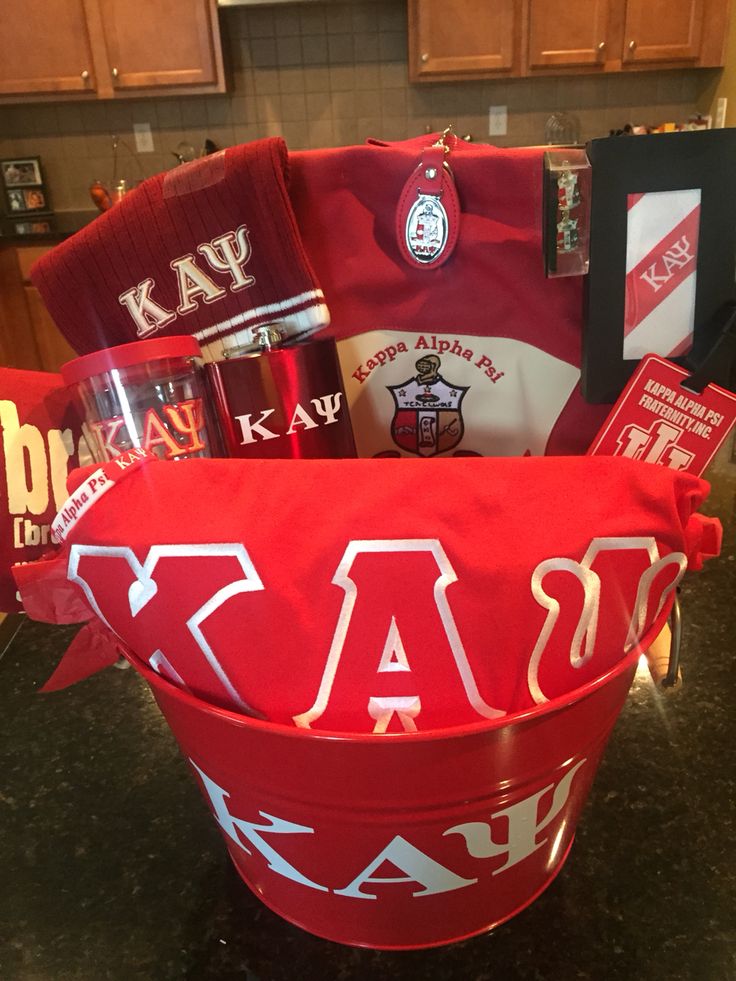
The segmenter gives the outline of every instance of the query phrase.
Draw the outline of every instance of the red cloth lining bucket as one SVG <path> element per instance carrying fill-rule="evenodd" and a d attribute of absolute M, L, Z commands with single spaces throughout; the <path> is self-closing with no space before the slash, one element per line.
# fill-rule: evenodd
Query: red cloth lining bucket
<path fill-rule="evenodd" d="M 448 944 L 490 930 L 525 908 L 550 884 L 564 864 L 604 747 L 627 695 L 639 656 L 660 629 L 658 623 L 634 650 L 605 675 L 567 695 L 516 715 L 451 729 L 402 734 L 321 733 L 253 719 L 208 704 L 175 687 L 129 654 L 147 681 L 218 822 L 236 869 L 250 889 L 275 913 L 313 934 L 345 944 L 381 949 L 414 949 Z"/>

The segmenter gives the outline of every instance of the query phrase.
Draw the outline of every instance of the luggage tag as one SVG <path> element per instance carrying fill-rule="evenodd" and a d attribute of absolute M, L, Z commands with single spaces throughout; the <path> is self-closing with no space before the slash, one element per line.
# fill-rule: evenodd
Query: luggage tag
<path fill-rule="evenodd" d="M 617 455 L 660 465 L 701 476 L 736 422 L 736 394 L 712 383 L 704 386 L 699 393 L 695 374 L 659 356 L 650 354 L 643 358 L 588 451 L 588 455 Z"/>
<path fill-rule="evenodd" d="M 441 266 L 450 258 L 457 242 L 459 228 L 460 206 L 454 179 L 447 160 L 451 149 L 447 142 L 452 127 L 448 127 L 434 144 L 424 149 L 419 164 L 412 173 L 402 189 L 396 215 L 396 235 L 401 255 L 412 266 L 419 268 L 433 268 Z"/>

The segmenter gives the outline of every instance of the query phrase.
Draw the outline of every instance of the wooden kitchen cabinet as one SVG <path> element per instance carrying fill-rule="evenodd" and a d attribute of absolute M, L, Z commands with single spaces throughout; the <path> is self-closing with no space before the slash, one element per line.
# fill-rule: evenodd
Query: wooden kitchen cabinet
<path fill-rule="evenodd" d="M 709 7 L 712 15 L 721 17 L 720 30 L 725 31 L 726 2 L 710 3 L 704 0 L 579 0 L 529 0 L 526 63 L 530 75 L 542 68 L 577 68 L 588 71 L 607 70 L 619 71 L 635 68 L 709 65 L 723 56 L 719 47 L 706 44 L 703 28 L 705 8 Z"/>
<path fill-rule="evenodd" d="M 0 16 L 0 94 L 67 93 L 83 93 L 94 89 L 94 70 L 91 46 L 83 0 L 26 0 L 22 3 L 14 3 L 10 0 L 4 4 Z"/>
<path fill-rule="evenodd" d="M 224 91 L 224 76 L 216 0 L 30 0 L 22 4 L 4 5 L 0 23 L 0 99 L 7 102 L 33 100 L 111 98 L 182 92 L 195 93 Z"/>
<path fill-rule="evenodd" d="M 608 59 L 611 46 L 610 27 L 612 0 L 579 0 L 575 2 L 568 0 L 529 0 L 527 39 L 527 65 L 530 70 L 543 68 L 584 67 L 589 70 L 602 69 Z"/>
<path fill-rule="evenodd" d="M 496 0 L 492 3 L 479 3 L 475 0 L 409 0 L 409 59 L 411 80 L 432 80 L 457 77 L 507 75 L 519 72 L 519 41 L 521 33 L 521 0 Z"/>
<path fill-rule="evenodd" d="M 24 292 L 32 328 L 39 354 L 39 361 L 41 369 L 47 371 L 58 371 L 61 365 L 76 357 L 76 353 L 63 336 L 48 312 L 38 290 L 30 284 L 24 284 Z"/>
<path fill-rule="evenodd" d="M 33 370 L 58 371 L 60 365 L 76 356 L 75 352 L 62 335 L 46 309 L 39 292 L 30 282 L 29 271 L 34 262 L 53 245 L 9 245 L 0 248 L 0 363 L 4 366 Z"/>
<path fill-rule="evenodd" d="M 97 0 L 101 16 L 101 28 L 104 42 L 103 46 L 113 88 L 116 92 L 128 89 L 213 84 L 217 81 L 217 67 L 214 48 L 210 4 L 201 0 L 111 0 Z"/>
<path fill-rule="evenodd" d="M 627 0 L 625 15 L 622 57 L 624 63 L 689 61 L 696 62 L 700 59 L 703 39 L 704 0 Z M 718 29 L 712 23 L 708 30 Z"/>
<path fill-rule="evenodd" d="M 409 0 L 409 52 L 411 81 L 492 77 L 503 72 L 507 77 L 637 71 L 656 68 L 713 67 L 722 66 L 730 0 L 517 0 L 505 0 L 498 4 L 479 5 L 471 0 Z"/>

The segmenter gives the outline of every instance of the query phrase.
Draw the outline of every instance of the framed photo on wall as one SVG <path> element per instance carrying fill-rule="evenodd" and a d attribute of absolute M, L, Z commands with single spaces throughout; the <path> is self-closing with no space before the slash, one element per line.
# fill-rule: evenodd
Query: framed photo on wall
<path fill-rule="evenodd" d="M 28 221 L 16 222 L 14 225 L 14 233 L 18 235 L 24 235 L 43 234 L 50 233 L 53 229 L 53 224 L 51 220 L 46 220 L 40 221 L 30 220 Z"/>
<path fill-rule="evenodd" d="M 6 210 L 10 216 L 25 215 L 51 211 L 43 179 L 40 158 L 36 157 L 21 158 L 0 160 L 0 174 L 4 191 Z"/>
<path fill-rule="evenodd" d="M 39 185 L 43 183 L 39 157 L 30 157 L 0 161 L 0 169 L 5 187 L 18 187 L 30 185 Z"/>
<path fill-rule="evenodd" d="M 724 129 L 641 136 L 616 136 L 589 142 L 587 151 L 592 167 L 590 262 L 585 288 L 585 326 L 583 340 L 582 391 L 590 403 L 614 402 L 643 356 L 654 353 L 694 369 L 716 342 L 736 298 L 734 259 L 736 242 L 736 130 Z"/>

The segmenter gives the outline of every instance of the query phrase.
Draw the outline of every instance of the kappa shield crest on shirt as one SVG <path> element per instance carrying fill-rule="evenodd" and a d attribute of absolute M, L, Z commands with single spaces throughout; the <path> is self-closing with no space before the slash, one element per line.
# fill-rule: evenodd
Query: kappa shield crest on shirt
<path fill-rule="evenodd" d="M 391 431 L 394 442 L 401 448 L 411 453 L 424 457 L 434 456 L 452 449 L 459 444 L 464 434 L 464 424 L 461 409 L 461 403 L 469 387 L 449 384 L 439 373 L 441 359 L 436 355 L 427 355 L 416 361 L 417 375 L 401 384 L 387 387 L 395 401 L 395 411 L 391 425 Z"/>

